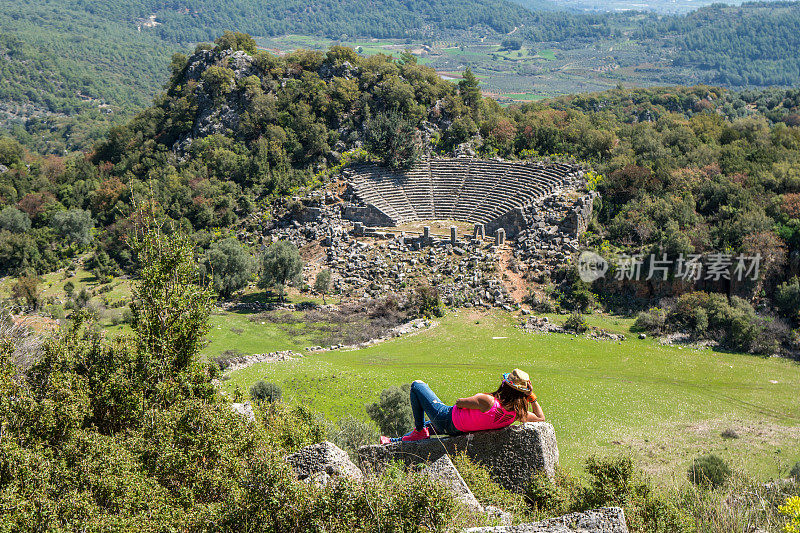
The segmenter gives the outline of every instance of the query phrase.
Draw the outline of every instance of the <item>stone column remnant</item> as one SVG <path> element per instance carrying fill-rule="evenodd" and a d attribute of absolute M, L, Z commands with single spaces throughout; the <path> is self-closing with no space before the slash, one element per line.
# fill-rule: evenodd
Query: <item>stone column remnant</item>
<path fill-rule="evenodd" d="M 495 233 L 495 244 L 496 246 L 500 246 L 504 244 L 505 240 L 505 232 L 504 228 L 498 228 Z"/>

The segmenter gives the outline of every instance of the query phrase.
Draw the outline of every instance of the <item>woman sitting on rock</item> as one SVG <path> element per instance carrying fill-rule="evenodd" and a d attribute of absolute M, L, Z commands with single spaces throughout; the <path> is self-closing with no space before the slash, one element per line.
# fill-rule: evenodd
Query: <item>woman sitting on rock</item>
<path fill-rule="evenodd" d="M 399 438 L 380 437 L 381 444 L 400 441 L 415 441 L 429 438 L 431 434 L 454 435 L 470 432 L 504 428 L 515 422 L 543 422 L 545 417 L 534 393 L 528 374 L 516 368 L 513 372 L 504 374 L 499 388 L 492 394 L 479 393 L 467 398 L 458 399 L 454 406 L 447 406 L 437 397 L 426 383 L 418 380 L 411 384 L 410 399 L 416 429 Z M 532 403 L 533 412 L 528 411 L 527 403 Z M 429 418 L 430 422 L 425 422 L 425 414 Z"/>

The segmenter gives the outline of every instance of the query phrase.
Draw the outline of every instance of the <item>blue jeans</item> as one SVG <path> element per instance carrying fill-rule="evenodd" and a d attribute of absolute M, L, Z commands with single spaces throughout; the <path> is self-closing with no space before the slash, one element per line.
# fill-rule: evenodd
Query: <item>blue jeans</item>
<path fill-rule="evenodd" d="M 411 386 L 410 395 L 410 399 L 412 411 L 414 417 L 415 429 L 422 430 L 425 425 L 432 427 L 436 434 L 457 435 L 462 433 L 455 428 L 452 419 L 452 413 L 453 407 L 445 405 L 433 392 L 427 384 L 421 381 L 414 381 Z M 429 418 L 430 423 L 426 425 L 425 418 L 425 414 Z"/>

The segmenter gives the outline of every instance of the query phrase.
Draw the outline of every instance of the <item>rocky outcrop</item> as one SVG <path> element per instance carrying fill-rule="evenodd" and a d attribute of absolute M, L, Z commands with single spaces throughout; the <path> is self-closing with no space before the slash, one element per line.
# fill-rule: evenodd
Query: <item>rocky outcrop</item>
<path fill-rule="evenodd" d="M 578 513 L 573 513 L 559 517 L 538 522 L 513 526 L 480 527 L 467 529 L 464 533 L 628 533 L 623 510 L 619 508 L 601 508 Z"/>
<path fill-rule="evenodd" d="M 558 450 L 554 429 L 551 424 L 543 422 L 514 425 L 504 429 L 466 434 L 454 437 L 434 438 L 413 442 L 400 442 L 387 445 L 375 445 L 362 447 L 357 451 L 364 470 L 379 471 L 392 460 L 400 460 L 408 465 L 435 461 L 443 456 L 464 452 L 473 460 L 487 467 L 493 478 L 503 487 L 521 494 L 534 473 L 543 472 L 550 476 L 554 475 L 555 468 L 558 463 Z"/>
<path fill-rule="evenodd" d="M 347 453 L 331 442 L 326 441 L 319 444 L 308 446 L 286 457 L 286 461 L 290 464 L 300 480 L 312 479 L 324 485 L 330 478 L 346 477 L 357 480 L 363 479 L 363 473 L 350 459 Z M 327 475 L 321 476 L 321 472 Z M 324 479 L 319 481 L 320 476 Z"/>
<path fill-rule="evenodd" d="M 288 350 L 286 351 L 279 351 L 268 353 L 248 355 L 236 356 L 225 359 L 219 359 L 218 362 L 223 371 L 227 372 L 231 372 L 243 369 L 258 363 L 268 363 L 284 361 L 288 361 L 297 358 L 302 358 L 303 354 Z"/>
<path fill-rule="evenodd" d="M 449 456 L 444 455 L 422 470 L 423 473 L 446 487 L 463 503 L 470 509 L 478 513 L 483 512 L 483 508 L 471 491 L 451 460 Z"/>
<path fill-rule="evenodd" d="M 238 414 L 244 417 L 250 422 L 255 422 L 255 415 L 252 407 L 249 401 L 242 403 L 235 403 L 231 404 L 232 410 Z"/>

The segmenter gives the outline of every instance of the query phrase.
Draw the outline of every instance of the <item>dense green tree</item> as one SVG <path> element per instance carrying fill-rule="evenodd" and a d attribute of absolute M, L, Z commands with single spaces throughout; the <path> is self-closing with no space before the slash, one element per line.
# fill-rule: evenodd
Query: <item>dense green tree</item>
<path fill-rule="evenodd" d="M 41 300 L 41 292 L 39 288 L 41 281 L 37 276 L 20 276 L 11 288 L 12 297 L 24 304 L 30 309 L 35 310 L 40 306 Z"/>
<path fill-rule="evenodd" d="M 458 82 L 459 93 L 463 99 L 465 104 L 473 109 L 477 107 L 482 98 L 479 86 L 480 82 L 473 73 L 470 67 L 467 67 L 463 74 L 463 79 Z"/>
<path fill-rule="evenodd" d="M 331 279 L 331 271 L 328 267 L 328 269 L 324 269 L 317 274 L 314 285 L 314 290 L 319 293 L 323 295 L 323 304 L 325 304 L 325 298 L 326 294 L 330 291 Z"/>
<path fill-rule="evenodd" d="M 269 246 L 264 253 L 261 266 L 262 270 L 259 286 L 263 288 L 278 288 L 280 301 L 284 301 L 284 292 L 286 284 L 293 283 L 299 283 L 302 279 L 303 262 L 298 249 L 295 245 L 287 241 L 279 241 Z"/>
<path fill-rule="evenodd" d="M 23 233 L 27 231 L 31 228 L 31 221 L 27 214 L 12 206 L 7 206 L 0 211 L 0 228 L 15 233 Z"/>
<path fill-rule="evenodd" d="M 246 287 L 253 274 L 255 266 L 255 260 L 250 254 L 248 249 L 235 238 L 231 237 L 213 243 L 206 254 L 201 267 L 204 277 L 211 279 L 214 290 L 221 296 L 225 298 L 229 297 L 234 293 Z"/>
<path fill-rule="evenodd" d="M 421 152 L 419 133 L 413 123 L 398 111 L 391 111 L 386 113 L 382 113 L 366 124 L 366 135 L 367 147 L 372 153 L 381 158 L 386 165 L 394 169 L 406 168 L 412 165 L 419 159 Z"/>
<path fill-rule="evenodd" d="M 63 239 L 68 243 L 81 247 L 88 246 L 92 239 L 91 232 L 94 226 L 94 222 L 90 212 L 78 209 L 57 212 L 53 215 L 51 224 L 57 236 Z"/>
<path fill-rule="evenodd" d="M 409 401 L 410 385 L 406 384 L 401 387 L 393 386 L 381 391 L 378 402 L 366 405 L 366 412 L 381 430 L 382 434 L 393 437 L 399 437 L 413 428 L 414 421 Z"/>
<path fill-rule="evenodd" d="M 256 51 L 256 41 L 248 34 L 239 32 L 225 31 L 224 34 L 215 40 L 218 50 L 231 50 L 236 51 L 241 50 L 253 55 Z"/>

